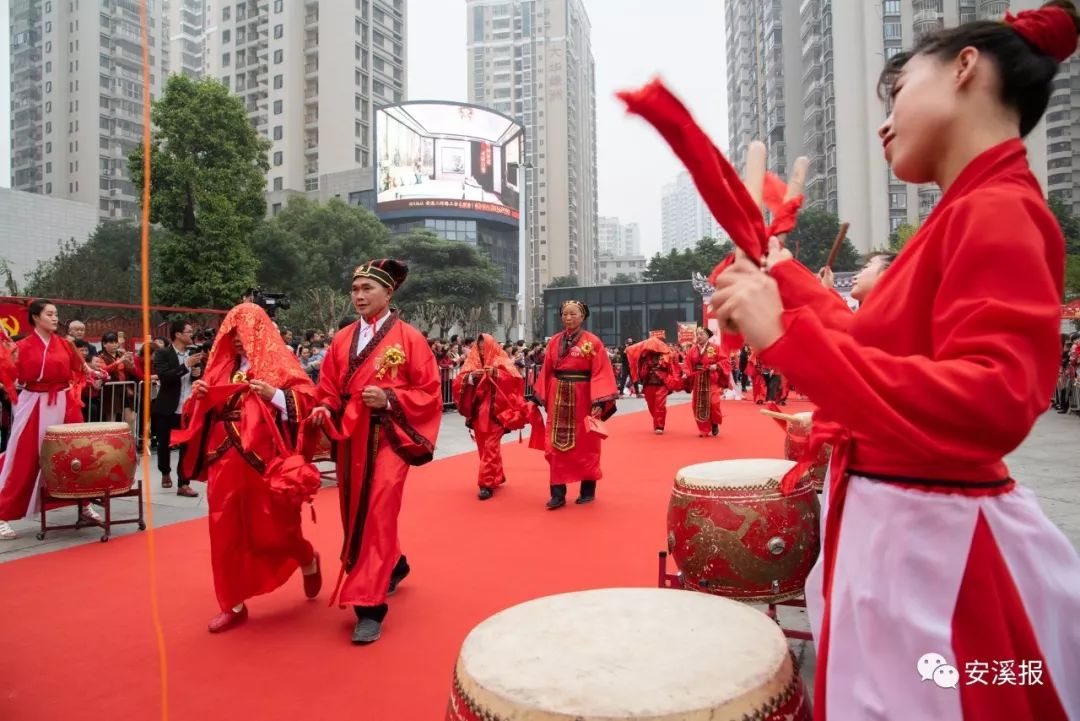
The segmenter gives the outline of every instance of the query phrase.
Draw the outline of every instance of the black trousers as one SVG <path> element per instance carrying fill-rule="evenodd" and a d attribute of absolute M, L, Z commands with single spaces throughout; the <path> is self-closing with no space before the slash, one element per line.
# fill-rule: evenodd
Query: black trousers
<path fill-rule="evenodd" d="M 169 444 L 169 440 L 172 430 L 181 428 L 181 414 L 159 414 L 152 416 L 152 433 L 157 439 L 157 468 L 163 474 L 171 474 L 172 470 L 171 461 L 172 450 Z M 178 450 L 177 471 L 177 483 L 178 487 L 190 485 L 190 479 L 183 478 L 182 466 L 185 453 L 185 446 L 181 445 Z"/>
<path fill-rule="evenodd" d="M 358 620 L 369 618 L 382 623 L 388 611 L 388 604 L 384 603 L 377 606 L 353 606 L 354 612 Z M 401 554 L 392 572 L 392 576 L 403 576 L 408 572 L 409 568 L 406 556 Z"/>

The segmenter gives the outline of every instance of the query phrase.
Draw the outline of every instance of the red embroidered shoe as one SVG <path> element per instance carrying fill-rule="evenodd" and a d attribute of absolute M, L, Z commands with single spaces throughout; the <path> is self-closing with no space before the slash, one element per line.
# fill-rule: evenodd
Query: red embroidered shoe
<path fill-rule="evenodd" d="M 248 616 L 248 610 L 245 604 L 238 613 L 231 610 L 223 612 L 215 616 L 209 623 L 208 627 L 209 633 L 220 633 L 237 626 L 247 620 Z"/>
<path fill-rule="evenodd" d="M 307 598 L 312 599 L 318 596 L 321 589 L 322 582 L 320 556 L 318 552 L 315 552 L 314 558 L 316 570 L 313 574 L 303 576 L 304 593 Z"/>

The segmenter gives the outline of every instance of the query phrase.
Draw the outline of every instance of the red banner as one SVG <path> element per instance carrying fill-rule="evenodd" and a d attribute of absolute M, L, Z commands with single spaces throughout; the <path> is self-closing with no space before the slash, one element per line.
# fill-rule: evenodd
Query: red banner
<path fill-rule="evenodd" d="M 0 302 L 0 323 L 11 338 L 21 334 L 26 334 L 28 320 L 27 315 L 27 306 L 23 304 L 10 302 Z"/>
<path fill-rule="evenodd" d="M 442 209 L 461 210 L 500 216 L 516 220 L 520 218 L 519 211 L 505 206 L 487 202 L 452 199 L 431 199 L 417 198 L 379 202 L 377 209 L 379 213 L 407 210 L 437 210 Z"/>

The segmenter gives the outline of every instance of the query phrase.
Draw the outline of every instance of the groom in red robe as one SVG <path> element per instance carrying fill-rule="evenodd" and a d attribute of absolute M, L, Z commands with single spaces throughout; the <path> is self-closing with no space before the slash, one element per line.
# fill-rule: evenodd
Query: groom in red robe
<path fill-rule="evenodd" d="M 342 566 L 334 596 L 342 606 L 353 605 L 357 618 L 351 641 L 364 645 L 378 640 L 388 607 L 387 598 L 411 570 L 399 544 L 397 524 L 408 467 L 425 464 L 432 459 L 442 413 L 439 371 L 433 354 L 423 335 L 399 318 L 397 311 L 390 308 L 390 299 L 406 278 L 408 267 L 398 260 L 384 259 L 370 261 L 355 270 L 350 294 L 360 320 L 336 333 L 321 368 L 318 395 L 319 406 L 312 413 L 312 425 L 321 426 L 332 420 L 340 424 L 342 440 L 336 444 L 336 462 L 345 537 L 341 555 Z"/>

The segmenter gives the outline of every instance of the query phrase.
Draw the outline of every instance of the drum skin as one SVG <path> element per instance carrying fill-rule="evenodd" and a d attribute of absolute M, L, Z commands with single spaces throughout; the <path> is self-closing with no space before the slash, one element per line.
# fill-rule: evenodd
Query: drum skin
<path fill-rule="evenodd" d="M 533 599 L 495 614 L 475 627 L 464 640 L 455 667 L 445 721 L 616 721 L 620 720 L 681 721 L 811 721 L 807 693 L 783 633 L 772 619 L 751 606 L 715 596 L 668 589 L 608 588 Z"/>
<path fill-rule="evenodd" d="M 789 460 L 800 462 L 809 445 L 810 433 L 810 428 L 808 424 L 788 422 L 784 446 L 784 457 Z M 819 451 L 809 470 L 810 481 L 815 491 L 819 493 L 823 491 L 826 475 L 831 454 L 831 446 L 824 444 Z"/>
<path fill-rule="evenodd" d="M 41 450 L 41 466 L 46 488 L 50 495 L 57 498 L 93 498 L 103 496 L 107 490 L 113 494 L 129 491 L 133 484 L 136 460 L 133 436 L 128 425 L 121 423 L 81 423 L 49 426 L 46 430 Z"/>
<path fill-rule="evenodd" d="M 668 510 L 668 550 L 681 573 L 684 584 L 692 589 L 746 602 L 773 603 L 801 595 L 806 578 L 817 558 L 820 546 L 820 508 L 817 496 L 807 477 L 802 478 L 791 496 L 782 496 L 779 486 L 781 473 L 763 476 L 754 484 L 723 486 L 676 478 Z"/>

